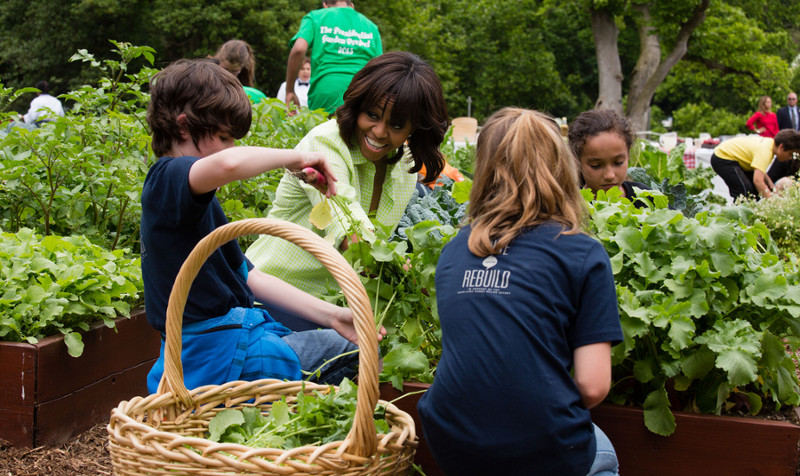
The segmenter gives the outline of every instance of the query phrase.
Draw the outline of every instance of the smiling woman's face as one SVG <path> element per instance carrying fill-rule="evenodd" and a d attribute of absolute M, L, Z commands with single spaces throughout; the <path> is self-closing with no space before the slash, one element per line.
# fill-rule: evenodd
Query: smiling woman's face
<path fill-rule="evenodd" d="M 587 187 L 595 193 L 601 189 L 608 190 L 614 187 L 620 188 L 627 175 L 629 151 L 624 138 L 615 132 L 603 132 L 588 139 L 585 143 L 580 159 L 580 170 Z"/>
<path fill-rule="evenodd" d="M 404 143 L 412 131 L 411 122 L 406 120 L 405 124 L 394 124 L 391 120 L 392 105 L 391 101 L 384 107 L 385 101 L 370 109 L 359 113 L 357 120 L 357 138 L 360 149 L 365 158 L 372 162 L 379 161 Z"/>

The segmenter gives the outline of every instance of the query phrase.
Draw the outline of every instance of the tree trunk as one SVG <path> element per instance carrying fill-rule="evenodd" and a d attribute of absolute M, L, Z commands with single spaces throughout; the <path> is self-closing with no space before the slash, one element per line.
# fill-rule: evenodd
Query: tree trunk
<path fill-rule="evenodd" d="M 637 25 L 640 43 L 639 56 L 630 82 L 626 114 L 635 130 L 642 131 L 649 129 L 649 114 L 652 93 L 645 103 L 643 94 L 647 80 L 652 77 L 658 69 L 661 61 L 661 46 L 660 39 L 653 25 L 648 5 L 642 5 L 632 7 L 640 13 Z"/>
<path fill-rule="evenodd" d="M 649 116 L 651 102 L 657 88 L 665 79 L 670 70 L 684 57 L 688 48 L 688 41 L 694 31 L 705 20 L 705 14 L 711 0 L 701 0 L 692 13 L 691 17 L 682 25 L 671 50 L 662 61 L 661 56 L 661 44 L 660 39 L 652 24 L 649 8 L 647 4 L 637 7 L 640 17 L 637 25 L 640 41 L 640 56 L 633 74 L 628 94 L 626 115 L 634 129 L 641 131 L 649 129 Z"/>
<path fill-rule="evenodd" d="M 649 120 L 650 104 L 657 88 L 664 80 L 671 69 L 686 53 L 689 39 L 694 30 L 704 21 L 710 0 L 700 0 L 687 21 L 680 25 L 680 30 L 672 48 L 662 61 L 661 42 L 652 20 L 648 3 L 635 7 L 638 13 L 637 27 L 640 40 L 640 49 L 639 58 L 630 81 L 625 114 L 635 129 L 641 131 L 649 129 Z M 591 21 L 595 44 L 598 68 L 599 92 L 595 108 L 600 109 L 612 109 L 622 114 L 622 82 L 624 78 L 622 73 L 617 42 L 618 30 L 612 13 L 607 8 L 591 9 Z"/>
<path fill-rule="evenodd" d="M 591 9 L 591 22 L 595 45 L 598 66 L 599 94 L 594 108 L 601 109 L 611 109 L 621 114 L 623 110 L 622 101 L 622 85 L 623 77 L 617 41 L 619 32 L 613 16 L 607 9 Z"/>

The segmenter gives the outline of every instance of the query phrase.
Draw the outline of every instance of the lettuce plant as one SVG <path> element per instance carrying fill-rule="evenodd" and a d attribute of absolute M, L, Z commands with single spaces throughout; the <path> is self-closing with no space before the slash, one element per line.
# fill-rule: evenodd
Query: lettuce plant
<path fill-rule="evenodd" d="M 80 236 L 61 237 L 37 235 L 29 229 L 22 229 L 14 233 L 0 233 L 0 271 L 4 284 L 0 307 L 0 341 L 35 343 L 47 336 L 63 333 L 70 355 L 77 357 L 82 353 L 83 345 L 80 330 L 88 330 L 91 322 L 102 319 L 108 327 L 114 327 L 114 320 L 120 315 L 129 315 L 131 307 L 142 304 L 143 288 L 139 259 L 126 258 L 123 250 L 109 251 L 91 243 L 87 238 Z"/>

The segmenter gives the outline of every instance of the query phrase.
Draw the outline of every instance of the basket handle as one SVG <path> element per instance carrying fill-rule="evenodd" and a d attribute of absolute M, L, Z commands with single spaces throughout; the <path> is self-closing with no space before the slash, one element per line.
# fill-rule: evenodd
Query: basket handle
<path fill-rule="evenodd" d="M 181 266 L 170 294 L 167 308 L 164 371 L 157 393 L 162 394 L 170 392 L 187 408 L 192 408 L 192 400 L 183 380 L 183 369 L 181 360 L 183 315 L 190 288 L 201 267 L 212 253 L 222 244 L 244 235 L 253 234 L 272 235 L 289 241 L 307 251 L 320 261 L 331 273 L 342 289 L 352 313 L 359 342 L 359 380 L 356 409 L 353 426 L 345 439 L 343 447 L 348 453 L 364 457 L 374 454 L 377 447 L 377 438 L 373 418 L 374 409 L 379 397 L 378 377 L 379 369 L 377 334 L 369 298 L 357 274 L 341 254 L 322 238 L 311 231 L 294 223 L 267 218 L 237 220 L 217 228 L 198 243 Z"/>

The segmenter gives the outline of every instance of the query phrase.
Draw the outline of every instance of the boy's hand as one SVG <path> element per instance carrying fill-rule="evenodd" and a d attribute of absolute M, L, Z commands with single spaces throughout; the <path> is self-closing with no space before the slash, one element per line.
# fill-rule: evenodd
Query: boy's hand
<path fill-rule="evenodd" d="M 354 326 L 353 317 L 350 308 L 341 307 L 336 313 L 331 323 L 331 327 L 335 330 L 343 337 L 357 345 L 359 344 L 357 334 Z M 387 334 L 386 329 L 382 326 L 377 332 L 377 338 L 380 342 Z"/>
<path fill-rule="evenodd" d="M 302 152 L 299 163 L 296 168 L 289 167 L 289 170 L 300 179 L 316 188 L 328 198 L 336 194 L 335 183 L 337 180 L 324 155 L 324 154 L 316 152 Z"/>

